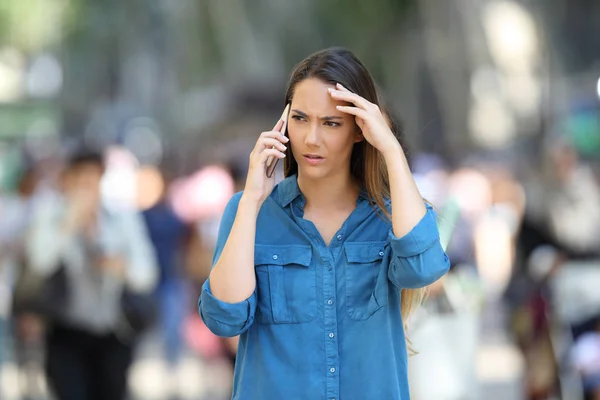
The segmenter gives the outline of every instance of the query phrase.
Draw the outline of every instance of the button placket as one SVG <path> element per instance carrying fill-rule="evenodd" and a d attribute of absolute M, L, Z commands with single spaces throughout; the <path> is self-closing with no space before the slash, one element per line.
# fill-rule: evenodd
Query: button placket
<path fill-rule="evenodd" d="M 324 323 L 324 330 L 323 334 L 326 335 L 326 348 L 327 368 L 327 390 L 328 398 L 336 398 L 339 386 L 339 375 L 336 368 L 339 362 L 339 357 L 337 341 L 335 337 L 336 331 L 337 312 L 336 305 L 336 280 L 334 270 L 335 255 L 338 251 L 339 245 L 337 241 L 332 243 L 331 250 L 327 249 L 323 249 L 322 260 L 323 279 Z"/>

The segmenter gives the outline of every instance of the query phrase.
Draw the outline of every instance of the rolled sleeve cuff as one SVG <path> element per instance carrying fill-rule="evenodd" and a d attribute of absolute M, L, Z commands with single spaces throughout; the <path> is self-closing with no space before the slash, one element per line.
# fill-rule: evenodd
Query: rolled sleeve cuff
<path fill-rule="evenodd" d="M 427 212 L 412 230 L 401 238 L 397 238 L 393 233 L 393 229 L 390 229 L 389 236 L 391 247 L 396 256 L 407 258 L 423 253 L 438 241 L 440 237 L 436 219 L 436 213 L 428 206 Z"/>
<path fill-rule="evenodd" d="M 201 296 L 199 300 L 199 307 L 200 313 L 208 327 L 216 334 L 220 336 L 234 336 L 240 333 L 251 321 L 256 304 L 256 297 L 254 294 L 244 301 L 236 303 L 228 303 L 220 300 L 214 297 L 210 289 L 209 279 L 203 285 Z"/>

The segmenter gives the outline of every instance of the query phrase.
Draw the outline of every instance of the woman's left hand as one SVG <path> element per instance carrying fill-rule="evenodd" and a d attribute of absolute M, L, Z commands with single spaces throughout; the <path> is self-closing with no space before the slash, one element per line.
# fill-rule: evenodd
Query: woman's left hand
<path fill-rule="evenodd" d="M 336 89 L 330 88 L 329 92 L 333 99 L 354 104 L 354 107 L 350 106 L 343 106 L 339 105 L 336 107 L 338 110 L 355 116 L 356 123 L 361 130 L 364 137 L 370 144 L 384 154 L 389 151 L 395 151 L 399 149 L 400 145 L 390 128 L 388 122 L 377 105 L 370 102 L 358 95 L 351 92 L 343 86 L 338 83 Z"/>

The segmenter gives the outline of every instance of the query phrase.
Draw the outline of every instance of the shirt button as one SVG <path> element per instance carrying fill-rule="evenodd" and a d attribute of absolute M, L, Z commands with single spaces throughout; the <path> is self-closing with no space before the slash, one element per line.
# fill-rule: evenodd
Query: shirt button
<path fill-rule="evenodd" d="M 331 270 L 332 269 L 332 265 L 330 264 L 327 265 L 328 270 Z"/>
<path fill-rule="evenodd" d="M 340 240 L 342 240 L 342 235 L 338 235 L 337 238 L 338 242 Z"/>
<path fill-rule="evenodd" d="M 328 305 L 332 305 L 333 303 L 333 302 L 330 298 L 327 302 Z"/>
<path fill-rule="evenodd" d="M 273 255 L 272 257 L 275 261 L 276 259 L 277 261 L 278 257 L 277 255 Z"/>
<path fill-rule="evenodd" d="M 330 372 L 333 373 L 335 373 L 336 369 L 332 367 L 331 369 L 330 367 Z"/>
<path fill-rule="evenodd" d="M 379 256 L 383 256 L 384 254 L 383 250 L 382 252 L 381 250 L 379 253 Z"/>
<path fill-rule="evenodd" d="M 329 333 L 329 337 L 332 338 L 334 338 L 335 334 L 332 332 L 333 333 Z"/>

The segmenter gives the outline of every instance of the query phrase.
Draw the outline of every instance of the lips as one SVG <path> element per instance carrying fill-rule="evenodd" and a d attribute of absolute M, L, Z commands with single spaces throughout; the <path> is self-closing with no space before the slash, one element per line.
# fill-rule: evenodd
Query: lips
<path fill-rule="evenodd" d="M 324 161 L 324 157 L 321 156 L 316 154 L 304 154 L 303 157 L 305 161 L 305 163 L 311 166 L 315 166 L 320 164 Z"/>

